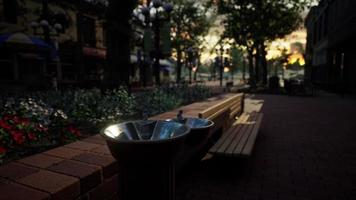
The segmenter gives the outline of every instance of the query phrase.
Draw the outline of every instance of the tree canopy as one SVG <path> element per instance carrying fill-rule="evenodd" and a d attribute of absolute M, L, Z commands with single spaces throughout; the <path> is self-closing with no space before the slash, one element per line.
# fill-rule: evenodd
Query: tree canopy
<path fill-rule="evenodd" d="M 253 56 L 253 52 L 256 59 L 254 69 L 250 69 L 250 78 L 253 77 L 258 80 L 260 75 L 259 68 L 260 64 L 262 67 L 262 71 L 263 83 L 266 84 L 267 80 L 267 64 L 265 56 L 266 56 L 266 43 L 285 36 L 291 33 L 299 27 L 301 26 L 302 20 L 301 12 L 312 2 L 309 0 L 220 0 L 217 4 L 219 13 L 225 15 L 225 19 L 224 23 L 225 29 L 225 36 L 234 38 L 235 42 L 239 45 L 247 47 L 249 52 L 249 56 Z M 252 63 L 252 58 L 248 60 Z M 250 68 L 254 66 L 250 63 Z"/>
<path fill-rule="evenodd" d="M 171 0 L 170 2 L 175 6 L 171 15 L 172 17 L 171 21 L 172 25 L 173 35 L 172 46 L 175 50 L 177 54 L 177 82 L 181 81 L 180 80 L 182 63 L 183 56 L 183 52 L 190 47 L 198 49 L 199 45 L 200 45 L 202 40 L 202 36 L 207 33 L 212 22 L 207 15 L 209 8 L 207 5 L 207 1 L 181 0 Z"/>

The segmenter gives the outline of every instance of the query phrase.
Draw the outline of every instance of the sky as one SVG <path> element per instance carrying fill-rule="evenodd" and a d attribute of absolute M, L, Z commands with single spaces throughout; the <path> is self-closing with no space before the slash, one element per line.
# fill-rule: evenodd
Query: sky
<path fill-rule="evenodd" d="M 299 42 L 304 45 L 304 49 L 306 44 L 306 31 L 303 27 L 299 30 L 296 30 L 291 34 L 282 39 L 278 39 L 272 42 L 268 45 L 267 58 L 269 60 L 280 56 L 283 48 L 287 49 L 287 53 L 291 53 L 292 54 L 290 58 L 290 63 L 293 63 L 299 59 L 299 64 L 304 65 L 305 63 L 302 54 L 291 48 L 293 43 Z M 212 61 L 217 55 L 213 49 L 216 44 L 220 39 L 220 35 L 224 30 L 219 26 L 215 26 L 217 27 L 213 27 L 205 37 L 205 46 L 207 46 L 207 50 L 202 53 L 201 59 L 202 63 L 208 63 Z"/>
<path fill-rule="evenodd" d="M 304 49 L 305 49 L 306 43 L 306 39 L 307 33 L 306 35 L 306 31 L 304 28 L 296 31 L 282 39 L 278 39 L 272 42 L 269 46 L 267 57 L 267 61 L 268 60 L 279 57 L 281 54 L 281 50 L 285 48 L 286 49 L 288 54 L 292 54 L 289 59 L 289 63 L 291 64 L 299 60 L 299 64 L 304 65 L 305 63 L 302 53 L 302 52 L 298 51 L 298 49 L 293 48 L 293 43 L 298 43 L 296 42 L 303 44 Z"/>
<path fill-rule="evenodd" d="M 297 42 L 303 44 L 304 49 L 306 45 L 306 39 L 307 35 L 306 30 L 303 26 L 300 29 L 295 31 L 289 35 L 281 39 L 278 39 L 272 42 L 268 45 L 267 54 L 267 59 L 269 60 L 280 56 L 283 48 L 287 49 L 287 53 L 292 54 L 289 59 L 289 63 L 293 63 L 299 60 L 299 64 L 304 65 L 305 63 L 302 53 L 296 51 L 292 49 L 292 44 Z M 216 44 L 219 40 L 221 35 L 224 30 L 220 25 L 220 21 L 218 20 L 215 26 L 213 26 L 209 32 L 205 37 L 205 41 L 204 45 L 208 48 L 202 54 L 201 59 L 202 63 L 208 63 L 212 61 L 217 56 L 214 50 L 213 50 Z M 307 10 L 301 14 L 305 18 L 309 10 Z M 315 1 L 312 5 L 316 5 L 318 1 Z"/>

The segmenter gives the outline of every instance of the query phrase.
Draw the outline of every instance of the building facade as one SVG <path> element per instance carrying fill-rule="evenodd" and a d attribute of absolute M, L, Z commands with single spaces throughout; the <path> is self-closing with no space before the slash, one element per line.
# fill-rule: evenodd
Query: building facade
<path fill-rule="evenodd" d="M 312 7 L 306 19 L 305 24 L 307 31 L 306 63 L 305 74 L 306 81 L 308 81 L 318 85 L 326 89 L 342 92 L 356 92 L 356 7 L 356 1 L 352 0 L 321 0 L 317 6 Z"/>
<path fill-rule="evenodd" d="M 0 37 L 17 34 L 10 39 L 16 40 L 16 45 L 9 46 L 6 40 L 0 41 L 0 63 L 2 70 L 0 77 L 0 82 L 5 83 L 15 83 L 27 85 L 42 85 L 47 83 L 50 77 L 55 77 L 57 82 L 64 84 L 74 84 L 79 82 L 92 81 L 98 81 L 104 64 L 106 55 L 105 40 L 105 32 L 103 16 L 106 7 L 95 5 L 85 0 L 77 1 L 65 0 L 61 1 L 41 0 L 0 0 Z M 50 30 L 49 41 L 45 36 L 43 27 L 34 28 L 34 22 L 40 23 L 43 20 L 44 12 L 47 12 L 47 17 L 49 22 L 53 21 L 58 22 L 62 26 L 60 31 Z M 21 44 L 22 40 L 25 36 L 29 38 L 33 41 L 42 41 L 48 45 L 47 48 L 38 49 L 38 44 L 28 45 L 24 49 L 25 44 Z M 45 2 L 48 3 L 47 9 L 44 6 Z"/>

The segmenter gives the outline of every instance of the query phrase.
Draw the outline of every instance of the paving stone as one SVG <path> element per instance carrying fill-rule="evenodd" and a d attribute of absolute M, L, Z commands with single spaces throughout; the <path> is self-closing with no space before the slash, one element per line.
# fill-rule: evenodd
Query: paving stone
<path fill-rule="evenodd" d="M 102 145 L 106 145 L 106 142 L 104 138 L 98 134 L 87 138 L 83 140 L 82 141 L 90 143 L 98 144 Z"/>
<path fill-rule="evenodd" d="M 87 142 L 80 141 L 76 141 L 78 142 L 74 142 L 64 146 L 64 147 L 71 148 L 84 151 L 88 151 L 99 147 L 103 145 L 101 145 Z"/>
<path fill-rule="evenodd" d="M 44 154 L 38 154 L 31 156 L 17 161 L 17 162 L 32 166 L 42 168 L 46 168 L 52 166 L 52 165 L 62 161 L 63 159 L 57 157 L 51 156 Z"/>
<path fill-rule="evenodd" d="M 42 154 L 46 154 L 48 155 L 57 157 L 66 159 L 70 159 L 83 153 L 83 151 L 70 148 L 63 147 L 59 147 L 45 152 Z"/>
<path fill-rule="evenodd" d="M 290 199 L 294 200 L 331 199 L 354 199 L 355 195 L 356 171 L 355 159 L 356 151 L 356 144 L 354 146 L 356 125 L 356 101 L 334 97 L 318 97 L 308 98 L 272 95 L 252 95 L 245 103 L 245 111 L 249 112 L 255 109 L 255 104 L 260 101 L 264 101 L 261 111 L 264 116 L 253 154 L 248 160 L 241 161 L 239 165 L 245 167 L 229 167 L 229 164 L 223 162 L 226 158 L 218 159 L 214 157 L 202 163 L 201 167 L 182 177 L 177 185 L 177 200 L 187 199 L 185 193 L 191 194 L 191 199 L 198 199 L 202 192 L 199 188 L 203 184 L 209 184 L 227 191 L 228 195 L 221 193 L 216 193 L 211 189 L 206 190 L 205 193 L 213 192 L 222 196 L 218 199 L 274 199 L 285 200 Z M 258 183 L 262 183 L 262 187 L 258 187 Z M 237 185 L 241 188 L 233 188 Z M 212 198 L 207 195 L 207 199 Z"/>
<path fill-rule="evenodd" d="M 24 185 L 44 191 L 45 191 L 51 194 L 51 199 L 62 199 L 64 200 L 69 199 L 73 199 L 80 195 L 80 185 L 79 180 L 80 179 L 65 175 L 44 170 L 37 172 L 25 177 L 18 180 L 18 182 Z"/>
<path fill-rule="evenodd" d="M 80 155 L 73 158 L 73 160 L 74 160 L 90 164 L 101 166 L 103 170 L 103 174 L 104 178 L 107 178 L 112 176 L 116 173 L 118 172 L 118 168 L 117 161 L 111 156 L 105 156 L 92 153 L 84 153 Z"/>
<path fill-rule="evenodd" d="M 0 184 L 0 200 L 45 200 L 50 199 L 50 194 L 43 192 L 27 187 L 14 183 L 10 184 Z"/>
<path fill-rule="evenodd" d="M 116 175 L 108 179 L 103 183 L 88 193 L 89 200 L 97 200 L 108 199 L 115 195 L 113 194 L 117 193 L 118 189 L 118 176 Z"/>
<path fill-rule="evenodd" d="M 103 146 L 93 149 L 90 151 L 98 154 L 109 155 L 107 156 L 112 156 L 112 155 L 107 145 L 103 145 Z"/>
<path fill-rule="evenodd" d="M 26 176 L 30 175 L 39 171 L 38 169 L 31 167 L 23 165 L 24 164 L 16 163 L 12 162 L 12 163 L 7 164 L 0 167 L 0 177 L 6 178 L 9 179 L 16 181 L 16 180 Z"/>
<path fill-rule="evenodd" d="M 66 160 L 59 163 L 48 168 L 48 170 L 67 175 L 75 177 L 80 178 L 81 194 L 83 194 L 101 183 L 102 179 L 101 171 L 100 167 L 98 167 L 91 165 L 86 164 L 79 162 L 68 160 Z"/>

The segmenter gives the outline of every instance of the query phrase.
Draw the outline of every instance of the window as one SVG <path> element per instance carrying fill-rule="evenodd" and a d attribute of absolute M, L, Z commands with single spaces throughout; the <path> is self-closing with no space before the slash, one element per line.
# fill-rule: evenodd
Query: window
<path fill-rule="evenodd" d="M 85 16 L 80 16 L 79 19 L 78 30 L 81 35 L 83 43 L 86 46 L 92 47 L 96 47 L 96 32 L 95 19 Z"/>
<path fill-rule="evenodd" d="M 17 12 L 18 8 L 17 1 L 13 0 L 3 0 L 3 4 L 4 20 L 6 22 L 16 24 L 17 22 Z"/>
<path fill-rule="evenodd" d="M 324 28 L 323 26 L 324 30 L 323 29 L 324 36 L 328 35 L 329 20 L 329 14 L 328 10 L 329 9 L 325 10 L 324 21 Z"/>
<path fill-rule="evenodd" d="M 103 38 L 103 46 L 106 47 L 107 38 L 106 34 L 107 34 L 105 25 L 104 25 L 102 30 Z"/>

